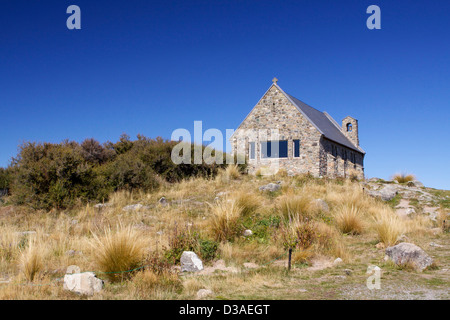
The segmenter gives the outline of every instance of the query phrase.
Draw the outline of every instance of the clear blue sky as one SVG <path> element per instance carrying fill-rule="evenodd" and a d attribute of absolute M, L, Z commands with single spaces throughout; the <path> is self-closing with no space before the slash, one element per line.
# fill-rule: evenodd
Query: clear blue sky
<path fill-rule="evenodd" d="M 276 75 L 283 90 L 316 108 L 330 113 L 338 122 L 349 114 L 359 120 L 361 145 L 367 152 L 365 160 L 366 176 L 388 178 L 395 172 L 404 171 L 416 174 L 427 186 L 450 189 L 449 148 L 450 88 L 450 1 L 356 0 L 276 1 L 214 0 L 152 1 L 148 0 L 114 1 L 60 0 L 56 1 L 2 0 L 0 8 L 0 166 L 7 166 L 22 141 L 59 142 L 66 139 L 81 141 L 91 136 L 102 142 L 116 141 L 124 131 L 134 138 L 139 133 L 152 137 L 161 136 L 169 139 L 175 128 L 193 129 L 194 120 L 203 120 L 203 128 L 235 129 L 258 101 Z M 70 31 L 66 27 L 66 8 L 73 3 L 81 7 L 82 29 Z M 367 8 L 371 3 L 381 7 L 381 30 L 370 30 L 366 28 Z"/>

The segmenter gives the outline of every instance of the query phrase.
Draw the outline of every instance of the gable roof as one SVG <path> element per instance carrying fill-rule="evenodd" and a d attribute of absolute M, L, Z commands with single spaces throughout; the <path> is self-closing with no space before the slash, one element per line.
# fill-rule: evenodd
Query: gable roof
<path fill-rule="evenodd" d="M 365 153 L 362 149 L 354 145 L 343 133 L 335 120 L 329 115 L 325 112 L 322 112 L 312 107 L 292 96 L 286 93 L 285 94 L 288 98 L 299 111 L 307 117 L 324 136 L 326 138 L 349 148 L 356 151 L 361 153 Z"/>

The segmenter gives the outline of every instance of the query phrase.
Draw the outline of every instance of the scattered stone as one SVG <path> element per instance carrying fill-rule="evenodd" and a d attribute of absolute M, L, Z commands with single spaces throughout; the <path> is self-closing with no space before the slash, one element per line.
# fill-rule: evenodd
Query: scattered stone
<path fill-rule="evenodd" d="M 225 196 L 230 192 L 224 191 L 226 192 L 220 192 L 216 194 L 216 197 L 221 197 Z"/>
<path fill-rule="evenodd" d="M 164 206 L 166 206 L 168 203 L 165 197 L 161 197 L 163 198 L 160 198 L 158 202 L 160 202 L 158 203 Z"/>
<path fill-rule="evenodd" d="M 141 204 L 136 204 L 132 205 L 124 206 L 123 211 L 137 211 L 143 209 L 149 209 L 149 207 L 148 206 L 144 206 Z"/>
<path fill-rule="evenodd" d="M 347 276 L 351 276 L 353 271 L 350 269 L 344 269 L 344 271 Z"/>
<path fill-rule="evenodd" d="M 425 253 L 421 248 L 411 243 L 404 242 L 397 245 L 390 247 L 386 248 L 386 253 L 387 257 L 393 261 L 398 265 L 407 264 L 412 264 L 417 270 L 421 271 L 432 264 L 433 262 L 432 258 Z"/>
<path fill-rule="evenodd" d="M 184 251 L 182 255 L 180 260 L 181 264 L 181 271 L 184 272 L 197 272 L 203 270 L 203 263 L 195 253 L 191 251 Z"/>
<path fill-rule="evenodd" d="M 263 186 L 262 186 L 258 189 L 261 191 L 266 191 L 273 192 L 277 191 L 282 188 L 281 187 L 279 184 L 271 183 L 268 184 Z"/>
<path fill-rule="evenodd" d="M 371 182 L 376 182 L 380 180 L 379 178 L 375 177 L 369 179 L 366 181 Z"/>
<path fill-rule="evenodd" d="M 429 246 L 434 247 L 438 247 L 439 248 L 444 246 L 437 244 L 433 242 L 432 241 L 429 245 Z"/>
<path fill-rule="evenodd" d="M 328 205 L 324 200 L 320 199 L 316 199 L 315 202 L 317 206 L 321 211 L 325 212 L 329 212 L 329 207 Z"/>
<path fill-rule="evenodd" d="M 97 278 L 93 272 L 87 272 L 83 273 L 79 273 L 71 274 L 69 273 L 65 275 L 64 280 L 63 289 L 82 295 L 93 296 L 96 292 L 100 292 L 103 288 L 104 284 L 102 280 Z M 72 269 L 69 266 L 68 270 L 77 270 L 77 267 Z"/>
<path fill-rule="evenodd" d="M 197 293 L 197 297 L 198 299 L 202 299 L 207 297 L 213 294 L 213 292 L 211 290 L 207 289 L 200 289 Z"/>
<path fill-rule="evenodd" d="M 335 265 L 335 266 L 340 264 L 344 262 L 343 261 L 341 258 L 338 258 L 334 260 L 333 265 Z"/>
<path fill-rule="evenodd" d="M 107 203 L 106 204 L 100 203 L 95 205 L 94 204 L 94 208 L 101 209 L 111 206 L 111 204 Z"/>
<path fill-rule="evenodd" d="M 78 220 L 74 219 L 75 220 L 71 220 L 70 224 L 73 225 L 77 225 L 78 224 Z"/>
<path fill-rule="evenodd" d="M 246 237 L 252 236 L 253 234 L 252 230 L 247 229 L 247 230 L 244 231 L 243 235 Z"/>
<path fill-rule="evenodd" d="M 163 231 L 159 231 L 155 233 L 158 235 L 162 235 L 165 233 Z"/>

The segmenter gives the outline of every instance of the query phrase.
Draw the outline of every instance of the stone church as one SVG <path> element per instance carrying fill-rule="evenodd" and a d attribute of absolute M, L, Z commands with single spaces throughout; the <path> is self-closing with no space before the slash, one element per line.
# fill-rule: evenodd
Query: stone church
<path fill-rule="evenodd" d="M 352 173 L 356 173 L 359 178 L 364 178 L 364 167 L 363 163 L 365 152 L 359 145 L 358 130 L 358 121 L 352 117 L 348 116 L 342 120 L 342 125 L 338 124 L 328 113 L 319 111 L 283 91 L 279 86 L 275 77 L 273 83 L 230 138 L 233 155 L 244 156 L 248 159 L 248 173 L 253 174 L 259 170 L 263 173 L 273 173 L 282 168 L 290 175 L 309 173 L 317 177 L 345 177 Z"/>

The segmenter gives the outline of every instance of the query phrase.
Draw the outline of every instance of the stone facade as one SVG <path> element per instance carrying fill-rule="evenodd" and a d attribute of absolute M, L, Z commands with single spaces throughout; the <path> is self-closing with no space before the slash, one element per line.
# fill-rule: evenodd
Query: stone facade
<path fill-rule="evenodd" d="M 292 175 L 297 174 L 310 173 L 316 177 L 323 176 L 335 177 L 340 176 L 347 176 L 352 172 L 356 172 L 359 178 L 364 178 L 363 164 L 364 152 L 359 150 L 359 144 L 352 149 L 326 138 L 317 126 L 293 104 L 289 98 L 275 82 L 264 95 L 241 124 L 230 139 L 234 155 L 244 155 L 248 160 L 249 173 L 253 174 L 260 169 L 264 171 L 270 167 L 276 172 L 278 168 L 282 168 Z M 287 154 L 280 158 L 263 157 L 262 143 L 267 141 L 283 141 L 287 142 Z M 351 131 L 347 134 L 341 129 L 343 134 L 353 143 L 358 140 L 358 125 L 355 119 L 348 117 L 344 119 L 343 124 L 347 129 L 347 124 L 351 123 Z M 299 140 L 299 152 L 294 153 L 294 140 Z"/>

